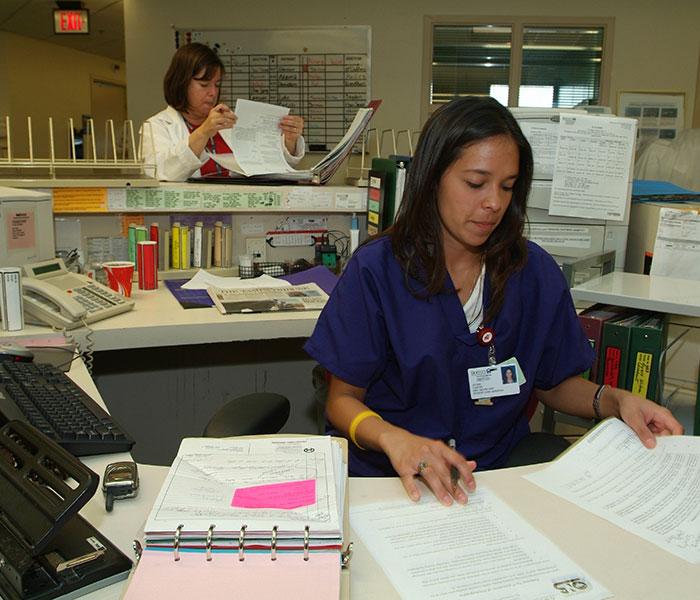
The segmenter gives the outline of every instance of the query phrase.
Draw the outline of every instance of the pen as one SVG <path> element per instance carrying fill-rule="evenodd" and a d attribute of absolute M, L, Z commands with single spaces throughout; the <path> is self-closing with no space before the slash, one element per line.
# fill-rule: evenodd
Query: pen
<path fill-rule="evenodd" d="M 450 469 L 450 474 L 452 486 L 452 492 L 456 491 L 459 478 L 459 471 L 453 464 Z M 451 449 L 456 450 L 456 442 L 454 438 L 450 438 L 448 441 L 448 445 Z"/>

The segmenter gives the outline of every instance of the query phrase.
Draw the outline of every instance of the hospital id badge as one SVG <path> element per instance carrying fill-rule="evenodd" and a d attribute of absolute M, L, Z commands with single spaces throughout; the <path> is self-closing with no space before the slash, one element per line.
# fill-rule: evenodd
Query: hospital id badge
<path fill-rule="evenodd" d="M 482 399 L 487 399 L 504 396 L 515 395 L 520 392 L 520 386 L 527 382 L 516 357 L 511 358 L 498 364 L 468 369 L 468 379 L 471 398 L 477 403 L 489 405 L 489 402 L 476 402 Z"/>

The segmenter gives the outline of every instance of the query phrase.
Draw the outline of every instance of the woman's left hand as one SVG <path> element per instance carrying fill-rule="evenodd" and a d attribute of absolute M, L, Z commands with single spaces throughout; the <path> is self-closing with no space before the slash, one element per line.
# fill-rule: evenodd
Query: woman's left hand
<path fill-rule="evenodd" d="M 683 428 L 668 409 L 648 400 L 642 398 L 624 390 L 615 390 L 619 395 L 617 400 L 620 417 L 627 425 L 635 431 L 646 448 L 653 448 L 656 444 L 655 436 L 678 435 L 683 434 Z"/>
<path fill-rule="evenodd" d="M 280 120 L 279 126 L 284 135 L 284 142 L 286 147 L 290 154 L 295 155 L 295 152 L 298 138 L 303 134 L 304 120 L 302 117 L 294 115 L 287 115 Z"/>

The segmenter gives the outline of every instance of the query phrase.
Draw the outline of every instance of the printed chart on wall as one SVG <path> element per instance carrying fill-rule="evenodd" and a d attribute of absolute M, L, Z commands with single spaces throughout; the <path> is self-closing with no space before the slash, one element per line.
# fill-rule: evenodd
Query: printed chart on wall
<path fill-rule="evenodd" d="M 371 31 L 369 26 L 347 26 L 290 29 L 256 30 L 199 31 L 179 29 L 175 32 L 175 47 L 192 42 L 204 43 L 217 51 L 224 64 L 226 72 L 221 89 L 221 101 L 233 107 L 237 98 L 246 99 L 289 107 L 291 114 L 301 115 L 305 120 L 305 137 L 308 151 L 328 152 L 343 136 L 359 109 L 365 106 L 370 98 L 370 61 Z"/>

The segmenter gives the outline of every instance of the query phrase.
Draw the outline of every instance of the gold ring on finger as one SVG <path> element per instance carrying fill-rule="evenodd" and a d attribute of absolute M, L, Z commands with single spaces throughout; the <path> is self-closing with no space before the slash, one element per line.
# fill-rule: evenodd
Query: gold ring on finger
<path fill-rule="evenodd" d="M 420 461 L 418 465 L 418 475 L 422 476 L 425 470 L 429 467 L 429 463 L 428 463 L 424 461 Z"/>

